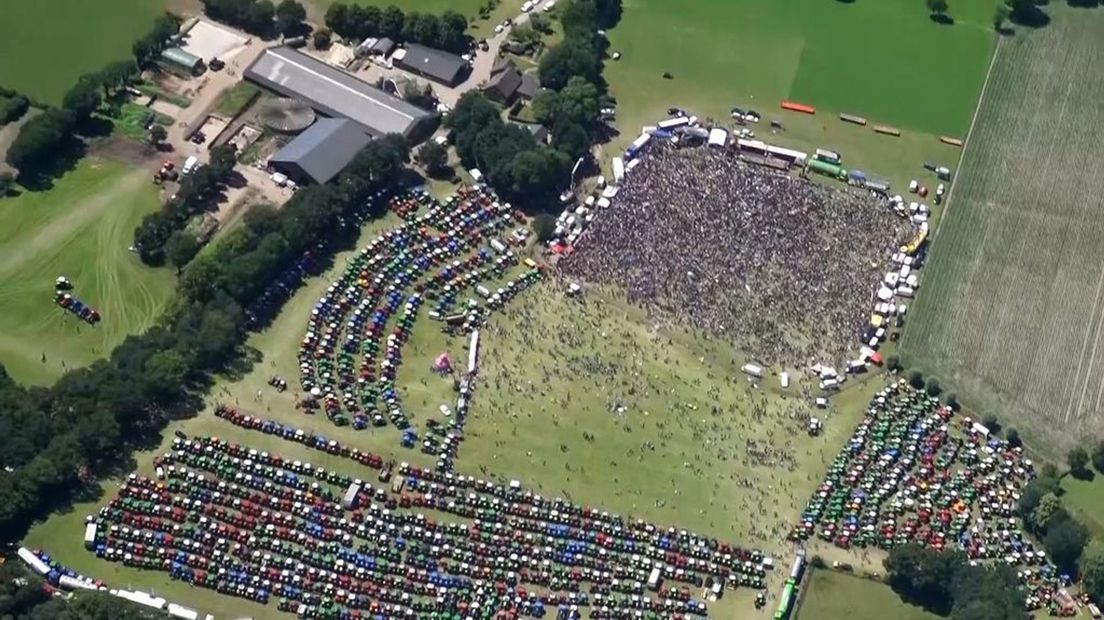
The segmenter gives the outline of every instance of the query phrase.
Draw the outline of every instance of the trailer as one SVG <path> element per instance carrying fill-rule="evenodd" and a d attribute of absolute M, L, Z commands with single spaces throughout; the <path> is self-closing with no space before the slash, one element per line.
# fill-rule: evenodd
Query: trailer
<path fill-rule="evenodd" d="M 624 178 L 625 172 L 625 167 L 623 159 L 620 157 L 614 157 L 612 160 L 612 164 L 613 178 L 615 183 L 619 183 Z"/>
<path fill-rule="evenodd" d="M 795 584 L 788 580 L 785 585 L 780 598 L 779 605 L 774 616 L 774 620 L 786 620 L 790 613 L 795 593 Z"/>
<path fill-rule="evenodd" d="M 842 158 L 839 153 L 828 149 L 818 148 L 815 151 L 815 159 L 838 166 L 842 164 Z"/>
<path fill-rule="evenodd" d="M 750 376 L 757 378 L 763 378 L 763 368 L 756 364 L 750 363 L 746 363 L 740 368 L 744 373 Z"/>
<path fill-rule="evenodd" d="M 658 590 L 661 578 L 661 566 L 657 564 L 652 568 L 647 581 L 647 587 L 654 591 Z"/>
<path fill-rule="evenodd" d="M 807 158 L 807 153 L 792 149 L 768 145 L 766 151 L 772 156 L 787 160 L 797 165 L 804 165 Z"/>
<path fill-rule="evenodd" d="M 167 609 L 169 615 L 187 620 L 197 620 L 199 616 L 198 611 L 173 603 L 169 603 Z"/>
<path fill-rule="evenodd" d="M 651 139 L 651 134 L 647 133 L 643 133 L 635 140 L 634 140 L 626 150 L 625 157 L 627 159 L 631 159 L 635 157 L 638 152 L 646 146 Z"/>
<path fill-rule="evenodd" d="M 17 552 L 17 555 L 32 569 L 41 575 L 46 575 L 50 572 L 50 568 L 40 559 L 35 554 L 25 547 L 20 547 Z"/>
<path fill-rule="evenodd" d="M 75 590 L 79 589 L 95 591 L 101 589 L 95 583 L 90 580 L 82 579 L 63 574 L 58 581 L 60 587 L 70 590 Z"/>
<path fill-rule="evenodd" d="M 840 166 L 820 159 L 812 159 L 808 161 L 808 169 L 821 174 L 835 178 L 842 181 L 846 181 L 847 177 L 847 171 Z"/>
<path fill-rule="evenodd" d="M 666 131 L 669 131 L 679 127 L 690 125 L 691 121 L 690 117 L 683 116 L 681 117 L 672 118 L 661 121 L 657 124 L 658 129 Z"/>
<path fill-rule="evenodd" d="M 358 481 L 354 481 L 349 486 L 343 498 L 342 504 L 346 509 L 351 510 L 357 508 L 357 497 L 361 489 L 361 483 Z"/>
<path fill-rule="evenodd" d="M 94 545 L 96 537 L 97 526 L 95 522 L 90 522 L 86 524 L 84 536 L 84 544 L 87 549 L 92 549 Z"/>
<path fill-rule="evenodd" d="M 790 384 L 790 380 L 789 373 L 784 370 L 780 375 L 780 384 L 783 389 L 788 389 Z"/>
<path fill-rule="evenodd" d="M 714 128 L 709 131 L 708 144 L 711 147 L 716 147 L 723 148 L 727 146 L 728 142 L 728 133 L 726 130 L 719 128 Z"/>
<path fill-rule="evenodd" d="M 508 248 L 504 243 L 497 239 L 491 239 L 490 244 L 492 248 L 496 251 L 500 253 L 505 253 Z"/>
<path fill-rule="evenodd" d="M 805 557 L 803 553 L 800 553 L 795 556 L 789 576 L 790 579 L 794 584 L 799 583 L 803 575 L 805 568 Z"/>
<path fill-rule="evenodd" d="M 160 610 L 165 610 L 167 600 L 161 597 L 156 597 L 141 591 L 114 590 L 110 592 L 116 596 L 137 604 Z"/>
<path fill-rule="evenodd" d="M 479 340 L 479 329 L 474 329 L 471 334 L 469 344 L 467 374 L 474 375 L 476 372 L 478 364 Z"/>

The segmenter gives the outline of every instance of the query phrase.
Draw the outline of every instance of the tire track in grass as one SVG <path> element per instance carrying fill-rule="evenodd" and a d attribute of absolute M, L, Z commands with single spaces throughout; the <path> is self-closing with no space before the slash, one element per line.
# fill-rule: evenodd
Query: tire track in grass
<path fill-rule="evenodd" d="M 1082 348 L 1074 377 L 1079 377 L 1080 375 L 1089 341 L 1089 333 L 1093 326 L 1094 321 L 1091 317 L 1096 315 L 1101 293 L 1104 288 L 1104 267 L 1101 268 L 1093 304 L 1091 309 L 1090 319 L 1087 323 Z M 1070 418 L 1073 402 L 1073 393 L 1071 393 L 1067 406 L 1064 419 L 1064 423 L 1068 423 Z M 1099 337 L 1101 321 L 1097 323 L 1097 328 L 1095 333 L 1094 340 Z M 1093 352 L 1093 357 L 1095 357 L 1096 346 L 1094 343 Z M 1084 397 L 1084 387 L 1081 395 L 1082 401 Z M 1081 402 L 1077 405 L 1080 409 Z M 1087 379 L 1084 385 L 1087 387 Z"/>

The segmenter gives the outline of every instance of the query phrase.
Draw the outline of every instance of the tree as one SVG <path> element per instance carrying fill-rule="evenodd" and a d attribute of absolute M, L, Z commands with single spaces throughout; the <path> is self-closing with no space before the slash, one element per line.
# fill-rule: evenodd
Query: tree
<path fill-rule="evenodd" d="M 1067 454 L 1067 460 L 1071 473 L 1076 476 L 1084 474 L 1087 470 L 1086 467 L 1089 461 L 1089 457 L 1085 450 L 1079 446 L 1070 450 Z"/>
<path fill-rule="evenodd" d="M 313 34 L 313 44 L 316 49 L 320 50 L 324 50 L 329 48 L 331 44 L 331 31 L 328 29 L 320 29 Z"/>
<path fill-rule="evenodd" d="M 953 601 L 953 591 L 956 575 L 965 563 L 964 555 L 959 552 L 940 552 L 912 543 L 894 547 L 883 562 L 887 572 L 887 580 L 892 589 L 905 599 L 941 614 L 945 614 L 949 611 Z"/>
<path fill-rule="evenodd" d="M 885 358 L 886 369 L 891 372 L 894 372 L 902 368 L 900 361 L 900 357 L 896 355 L 890 355 Z"/>
<path fill-rule="evenodd" d="M 1046 531 L 1051 521 L 1062 509 L 1061 501 L 1055 492 L 1048 492 L 1041 497 L 1037 506 L 1032 514 L 1031 520 L 1032 530 L 1040 534 Z"/>
<path fill-rule="evenodd" d="M 12 173 L 5 171 L 0 171 L 0 199 L 9 195 L 15 190 L 15 179 Z"/>
<path fill-rule="evenodd" d="M 578 123 L 568 120 L 564 120 L 557 123 L 552 130 L 552 145 L 573 161 L 584 155 L 589 150 L 589 136 L 584 127 Z"/>
<path fill-rule="evenodd" d="M 168 238 L 164 245 L 164 250 L 165 256 L 169 263 L 176 267 L 178 273 L 191 261 L 198 252 L 200 248 L 196 235 L 185 230 L 177 230 Z"/>
<path fill-rule="evenodd" d="M 426 169 L 430 175 L 436 175 L 448 168 L 447 167 L 448 153 L 445 147 L 433 141 L 428 141 L 419 150 L 417 154 L 417 159 Z"/>
<path fill-rule="evenodd" d="M 1005 21 L 1009 18 L 1010 10 L 1008 6 L 1004 4 L 998 4 L 994 9 L 994 15 L 993 13 L 992 23 L 995 30 L 1000 31 L 1003 29 Z"/>
<path fill-rule="evenodd" d="M 937 378 L 932 377 L 927 380 L 926 385 L 926 391 L 929 395 L 934 397 L 938 397 L 942 391 L 942 388 Z"/>
<path fill-rule="evenodd" d="M 1043 543 L 1051 560 L 1062 570 L 1070 573 L 1074 572 L 1089 537 L 1087 528 L 1062 510 L 1051 518 Z"/>
<path fill-rule="evenodd" d="M 223 182 L 228 178 L 236 162 L 236 152 L 233 146 L 226 144 L 214 147 L 210 151 L 210 155 L 208 168 L 216 181 Z"/>
<path fill-rule="evenodd" d="M 1049 494 L 1057 494 L 1059 487 L 1056 478 L 1041 475 L 1024 487 L 1017 505 L 1017 511 L 1023 520 L 1025 529 L 1034 530 L 1033 516 L 1043 497 Z"/>
<path fill-rule="evenodd" d="M 1006 438 L 1009 444 L 1013 447 L 1018 447 L 1022 446 L 1022 440 L 1019 434 L 1017 429 L 1013 428 L 1009 428 L 1006 433 Z"/>
<path fill-rule="evenodd" d="M 591 40 L 583 37 L 570 37 L 548 50 L 541 58 L 539 65 L 539 72 L 542 86 L 556 90 L 563 88 L 571 77 L 577 76 L 597 85 L 601 79 L 601 63 L 596 50 Z"/>
<path fill-rule="evenodd" d="M 1098 440 L 1096 444 L 1094 445 L 1092 455 L 1092 462 L 1095 469 L 1104 474 L 1104 440 Z"/>
<path fill-rule="evenodd" d="M 1027 21 L 1031 20 L 1039 9 L 1036 6 L 1036 0 L 1006 0 L 1006 4 L 1010 9 L 1009 17 L 1014 20 Z"/>
<path fill-rule="evenodd" d="M 922 374 L 918 371 L 914 370 L 909 373 L 909 383 L 913 388 L 918 390 L 924 388 L 924 382 Z"/>
<path fill-rule="evenodd" d="M 530 14 L 529 25 L 536 31 L 543 34 L 551 34 L 553 31 L 551 21 L 545 14 L 535 12 Z"/>
<path fill-rule="evenodd" d="M 24 124 L 9 147 L 6 157 L 8 163 L 19 171 L 21 176 L 28 176 L 36 174 L 52 160 L 69 134 L 71 122 L 67 113 L 60 110 L 50 110 L 31 119 Z"/>
<path fill-rule="evenodd" d="M 538 241 L 542 243 L 546 243 L 552 239 L 555 233 L 556 223 L 556 218 L 550 214 L 546 213 L 539 213 L 532 219 L 532 227 Z"/>
<path fill-rule="evenodd" d="M 401 9 L 393 5 L 389 5 L 382 13 L 380 18 L 379 27 L 381 34 L 394 40 L 402 40 L 403 32 L 406 20 L 405 15 Z"/>
<path fill-rule="evenodd" d="M 249 30 L 253 32 L 263 34 L 268 33 L 272 26 L 275 16 L 275 8 L 273 4 L 270 0 L 258 0 L 249 7 L 246 24 Z"/>
<path fill-rule="evenodd" d="M 342 37 L 346 37 L 350 31 L 351 25 L 350 15 L 352 10 L 350 6 L 342 3 L 335 3 L 330 5 L 325 14 L 324 21 L 327 27 Z"/>
<path fill-rule="evenodd" d="M 929 12 L 934 15 L 942 15 L 946 13 L 948 9 L 948 5 L 946 0 L 925 0 L 925 4 Z"/>
<path fill-rule="evenodd" d="M 79 123 L 89 118 L 98 109 L 102 102 L 99 83 L 97 76 L 87 75 L 78 79 L 76 83 L 63 97 L 62 108 L 68 112 L 73 123 Z"/>
<path fill-rule="evenodd" d="M 161 144 L 167 137 L 168 133 L 163 125 L 156 123 L 149 129 L 149 141 L 151 144 L 156 146 Z"/>
<path fill-rule="evenodd" d="M 275 9 L 276 23 L 277 30 L 284 36 L 292 36 L 302 28 L 303 22 L 306 18 L 306 12 L 303 6 L 295 0 L 282 0 Z"/>
<path fill-rule="evenodd" d="M 466 48 L 468 21 L 463 15 L 454 11 L 445 11 L 440 18 L 437 46 L 443 49 L 455 52 L 461 52 Z"/>
<path fill-rule="evenodd" d="M 944 401 L 946 406 L 950 407 L 954 410 L 959 410 L 960 404 L 956 392 L 949 392 L 945 394 Z"/>
<path fill-rule="evenodd" d="M 1082 587 L 1098 605 L 1104 603 L 1104 542 L 1094 539 L 1084 550 L 1079 563 Z"/>

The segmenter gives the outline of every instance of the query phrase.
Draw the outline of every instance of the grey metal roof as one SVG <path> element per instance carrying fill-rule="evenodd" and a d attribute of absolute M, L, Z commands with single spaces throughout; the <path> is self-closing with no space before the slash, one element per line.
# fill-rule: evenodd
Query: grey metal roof
<path fill-rule="evenodd" d="M 342 70 L 294 49 L 284 46 L 266 50 L 244 72 L 245 77 L 281 94 L 304 100 L 318 111 L 329 116 L 347 118 L 355 122 L 371 135 L 377 136 L 389 133 L 408 134 L 415 124 L 434 115 L 409 103 L 390 95 Z"/>
<path fill-rule="evenodd" d="M 195 55 L 186 51 L 179 47 L 171 47 L 165 49 L 160 56 L 164 59 L 189 68 L 196 68 L 203 60 Z"/>
<path fill-rule="evenodd" d="M 270 164 L 288 163 L 297 165 L 317 183 L 326 183 L 340 172 L 371 139 L 351 120 L 322 118 L 270 158 Z"/>
<path fill-rule="evenodd" d="M 539 78 L 535 75 L 530 73 L 522 74 L 521 82 L 516 92 L 521 96 L 530 99 L 535 98 L 540 88 Z"/>
<path fill-rule="evenodd" d="M 520 70 L 511 62 L 505 66 L 500 68 L 496 66 L 485 88 L 488 91 L 493 91 L 504 100 L 510 100 L 520 86 L 523 79 Z"/>
<path fill-rule="evenodd" d="M 403 68 L 408 69 L 450 84 L 457 80 L 461 71 L 466 67 L 467 63 L 460 56 L 418 44 L 407 44 L 405 48 L 405 56 L 395 64 Z"/>

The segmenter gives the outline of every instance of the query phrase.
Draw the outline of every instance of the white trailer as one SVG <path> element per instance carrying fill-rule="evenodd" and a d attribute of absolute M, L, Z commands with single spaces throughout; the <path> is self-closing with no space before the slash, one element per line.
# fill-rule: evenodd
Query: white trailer
<path fill-rule="evenodd" d="M 354 481 L 349 486 L 343 498 L 343 502 L 342 503 L 345 508 L 351 510 L 356 508 L 357 497 L 361 489 L 361 483 L 358 481 Z"/>
<path fill-rule="evenodd" d="M 100 589 L 91 580 L 75 578 L 68 575 L 62 575 L 59 579 L 59 584 L 62 588 L 72 590 L 81 589 L 94 591 Z"/>
<path fill-rule="evenodd" d="M 17 555 L 32 569 L 41 575 L 45 575 L 50 572 L 50 568 L 40 559 L 26 547 L 20 547 L 17 552 Z"/>
<path fill-rule="evenodd" d="M 614 157 L 612 160 L 612 164 L 613 178 L 615 183 L 620 183 L 625 174 L 625 167 L 623 159 L 620 157 Z"/>
<path fill-rule="evenodd" d="M 708 146 L 713 147 L 724 148 L 728 143 L 728 132 L 721 128 L 714 128 L 710 130 L 708 140 Z"/>
<path fill-rule="evenodd" d="M 169 615 L 187 620 L 197 620 L 199 616 L 198 611 L 173 603 L 169 603 L 167 610 Z"/>
<path fill-rule="evenodd" d="M 751 363 L 746 363 L 740 368 L 744 373 L 750 376 L 757 378 L 763 378 L 763 369 L 759 365 Z"/>
<path fill-rule="evenodd" d="M 783 389 L 788 389 L 790 384 L 790 380 L 789 373 L 784 370 L 780 375 L 780 384 Z"/>
<path fill-rule="evenodd" d="M 649 575 L 647 583 L 648 588 L 654 591 L 658 589 L 661 575 L 661 566 L 657 564 L 652 569 Z"/>
<path fill-rule="evenodd" d="M 468 364 L 467 371 L 469 375 L 474 375 L 477 369 L 478 363 L 479 337 L 479 330 L 476 329 L 472 331 L 470 339 L 468 355 Z"/>
<path fill-rule="evenodd" d="M 691 119 L 688 117 L 683 116 L 683 117 L 670 118 L 659 122 L 657 125 L 659 129 L 669 131 L 679 127 L 686 126 L 691 123 Z"/>
<path fill-rule="evenodd" d="M 86 524 L 84 536 L 84 543 L 86 548 L 90 549 L 94 546 L 97 528 L 96 523 L 92 522 Z"/>

